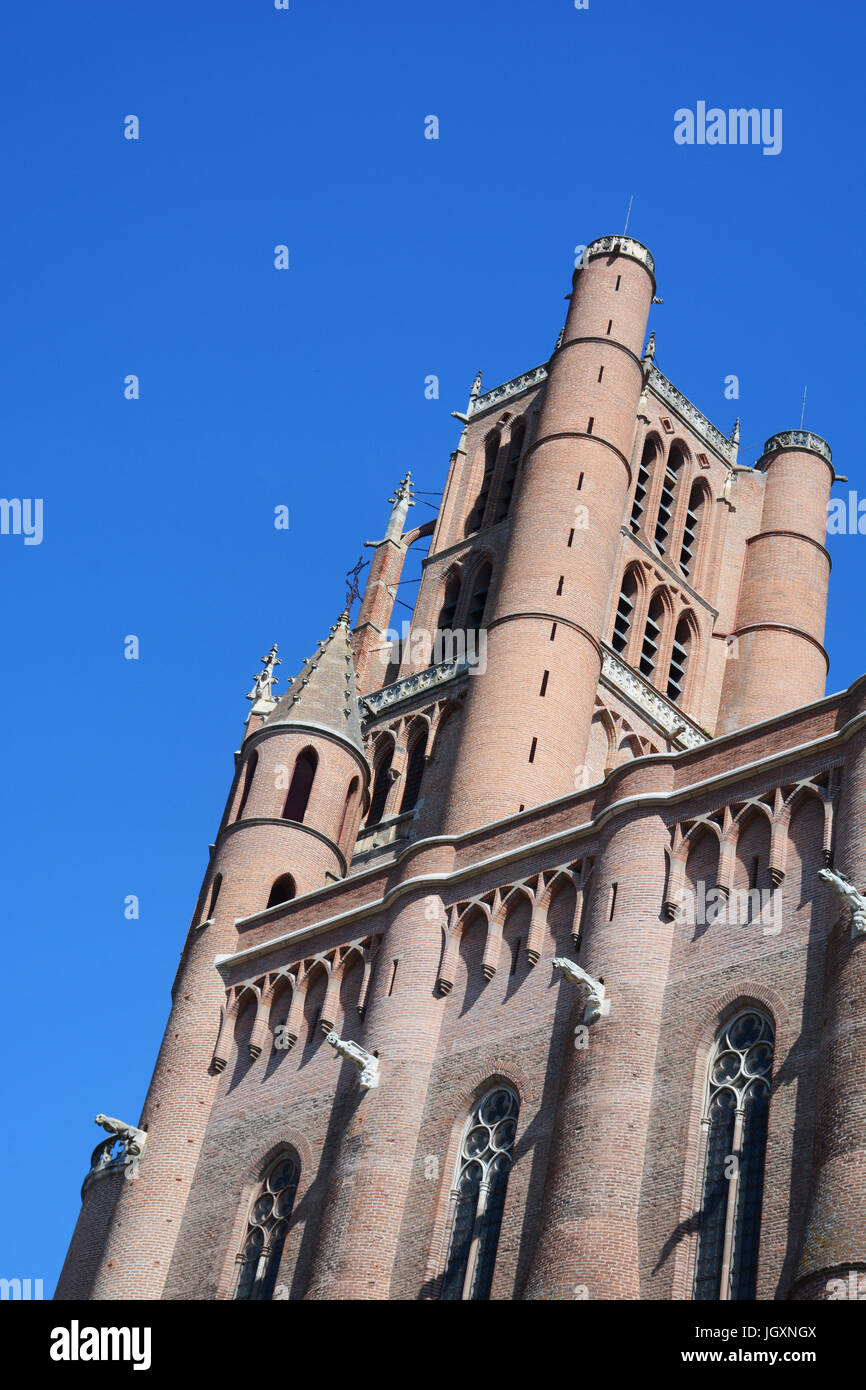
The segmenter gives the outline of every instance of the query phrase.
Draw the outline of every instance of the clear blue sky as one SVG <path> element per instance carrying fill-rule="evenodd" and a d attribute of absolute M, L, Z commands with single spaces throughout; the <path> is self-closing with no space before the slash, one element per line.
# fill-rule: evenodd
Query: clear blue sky
<path fill-rule="evenodd" d="M 863 8 L 854 4 L 594 0 L 581 12 L 568 0 L 441 0 L 435 5 L 296 0 L 282 13 L 268 0 L 4 5 L 2 25 L 2 376 L 3 496 L 45 499 L 42 545 L 0 535 L 4 606 L 2 885 L 6 942 L 2 1276 L 56 1278 L 75 1219 L 99 1110 L 136 1121 L 168 1011 L 170 985 L 232 773 L 253 672 L 275 639 L 289 676 L 343 608 L 343 574 L 384 527 L 390 490 L 409 466 L 422 489 L 440 489 L 474 372 L 490 386 L 548 358 L 562 322 L 575 245 L 621 228 L 633 193 L 630 231 L 655 253 L 662 306 L 653 311 L 659 367 L 725 431 L 742 415 L 742 461 L 752 462 L 768 434 L 797 425 L 807 383 L 806 423 L 831 441 L 838 470 L 864 491 Z M 859 637 L 864 537 L 831 540 L 830 690 L 848 685 L 866 665 Z M 676 145 L 673 112 L 698 103 L 783 109 L 783 150 Z M 290 270 L 274 270 L 274 245 L 290 246 Z M 140 660 L 123 660 L 125 635 L 140 637 Z M 277 504 L 291 508 L 288 533 L 272 527 Z M 140 376 L 140 400 L 124 400 L 124 377 Z M 140 117 L 140 140 L 122 138 L 126 115 Z M 126 895 L 140 896 L 140 920 L 124 920 Z M 440 400 L 424 400 L 424 378 L 439 375 Z M 424 140 L 424 117 L 439 117 L 440 140 Z M 723 398 L 727 375 L 740 377 L 740 400 Z"/>

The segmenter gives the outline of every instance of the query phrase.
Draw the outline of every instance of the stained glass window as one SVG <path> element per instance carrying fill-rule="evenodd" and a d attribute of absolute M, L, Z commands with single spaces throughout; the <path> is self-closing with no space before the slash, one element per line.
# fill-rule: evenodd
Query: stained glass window
<path fill-rule="evenodd" d="M 771 1020 L 753 1009 L 740 1013 L 721 1030 L 711 1055 L 705 1121 L 708 1129 L 694 1293 L 695 1300 L 751 1300 L 755 1298 L 762 1203 L 766 1138 L 774 1039 Z"/>
<path fill-rule="evenodd" d="M 296 1157 L 283 1155 L 272 1168 L 261 1186 L 251 1208 L 244 1245 L 238 1259 L 239 1268 L 234 1300 L 268 1301 L 272 1299 L 299 1178 L 299 1166 Z"/>
<path fill-rule="evenodd" d="M 453 1209 L 450 1243 L 440 1295 L 443 1300 L 488 1300 L 491 1291 L 503 1211 L 510 1170 L 519 1106 L 517 1097 L 510 1087 L 500 1085 L 488 1092 L 474 1107 L 463 1133 L 452 1195 Z"/>

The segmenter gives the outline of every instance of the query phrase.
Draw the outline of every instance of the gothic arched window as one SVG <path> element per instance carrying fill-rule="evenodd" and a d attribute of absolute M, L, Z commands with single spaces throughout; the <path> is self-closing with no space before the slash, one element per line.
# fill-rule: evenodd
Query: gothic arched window
<path fill-rule="evenodd" d="M 492 572 L 491 565 L 485 562 L 477 572 L 474 580 L 473 589 L 466 620 L 467 632 L 477 630 L 482 627 L 488 596 Z"/>
<path fill-rule="evenodd" d="M 641 528 L 655 460 L 659 451 L 655 441 L 649 438 L 644 446 L 637 474 L 630 521 L 632 531 L 637 534 Z"/>
<path fill-rule="evenodd" d="M 700 480 L 696 480 L 691 489 L 682 537 L 680 560 L 680 567 L 684 575 L 694 581 L 697 575 L 697 564 L 700 552 L 705 519 L 708 513 L 708 494 L 705 484 Z"/>
<path fill-rule="evenodd" d="M 649 607 L 644 632 L 639 665 L 640 672 L 648 681 L 652 678 L 656 665 L 666 611 L 664 600 L 660 592 L 653 597 Z"/>
<path fill-rule="evenodd" d="M 271 887 L 267 908 L 290 901 L 296 896 L 296 885 L 292 874 L 286 873 L 277 878 Z"/>
<path fill-rule="evenodd" d="M 252 1204 L 243 1247 L 237 1259 L 239 1269 L 234 1300 L 271 1301 L 299 1180 L 300 1168 L 296 1156 L 284 1154 L 271 1169 Z"/>
<path fill-rule="evenodd" d="M 414 738 L 410 747 L 407 763 L 403 791 L 400 806 L 400 814 L 412 810 L 417 802 L 424 770 L 427 739 L 427 730 L 425 726 Z"/>
<path fill-rule="evenodd" d="M 668 549 L 677 486 L 685 456 L 681 445 L 674 444 L 671 448 L 664 474 L 656 519 L 654 538 L 656 547 L 660 554 L 665 554 Z"/>
<path fill-rule="evenodd" d="M 393 745 L 389 740 L 387 745 L 375 763 L 375 767 L 371 802 L 366 821 L 366 825 L 371 826 L 379 823 L 382 818 L 392 780 L 390 774 L 393 755 Z"/>
<path fill-rule="evenodd" d="M 480 489 L 467 520 L 465 534 L 468 535 L 481 528 L 486 510 L 488 497 L 495 470 L 501 442 L 501 435 L 498 430 L 492 432 L 485 441 L 485 455 L 484 470 Z"/>
<path fill-rule="evenodd" d="M 460 592 L 460 576 L 458 572 L 452 572 L 447 579 L 443 595 L 442 604 L 437 622 L 437 629 L 443 632 L 451 630 L 452 628 Z"/>
<path fill-rule="evenodd" d="M 678 622 L 673 640 L 666 694 L 670 700 L 678 703 L 684 692 L 686 672 L 693 642 L 693 631 L 690 618 L 684 614 Z"/>
<path fill-rule="evenodd" d="M 206 916 L 206 920 L 211 920 L 219 895 L 222 884 L 222 873 L 218 873 L 212 882 L 209 902 Z"/>
<path fill-rule="evenodd" d="M 487 1093 L 474 1107 L 463 1132 L 452 1194 L 453 1213 L 448 1254 L 440 1295 L 442 1300 L 487 1300 L 490 1294 L 520 1103 L 511 1087 L 500 1084 Z"/>
<path fill-rule="evenodd" d="M 773 1024 L 767 1016 L 753 1008 L 739 1014 L 721 1029 L 711 1055 L 704 1124 L 708 1130 L 694 1290 L 695 1300 L 750 1300 L 755 1299 L 767 1128 L 774 1041 Z"/>
<path fill-rule="evenodd" d="M 634 570 L 630 570 L 624 577 L 617 607 L 611 644 L 617 653 L 624 654 L 627 650 L 634 613 L 634 609 L 638 591 L 638 580 Z"/>
<path fill-rule="evenodd" d="M 303 822 L 318 763 L 318 756 L 311 747 L 300 752 L 296 760 L 282 815 L 286 819 Z"/>
<path fill-rule="evenodd" d="M 244 777 L 243 787 L 236 817 L 236 820 L 240 820 L 243 816 L 246 805 L 252 786 L 258 761 L 258 753 L 255 749 L 251 754 L 247 762 Z"/>
<path fill-rule="evenodd" d="M 360 783 L 358 778 L 354 777 L 350 783 L 344 801 L 337 840 L 337 844 L 345 850 L 344 838 L 349 826 L 350 818 L 358 794 Z"/>
<path fill-rule="evenodd" d="M 508 459 L 500 487 L 495 521 L 500 521 L 509 514 L 519 462 L 523 451 L 526 427 L 525 418 L 519 417 L 511 428 Z"/>

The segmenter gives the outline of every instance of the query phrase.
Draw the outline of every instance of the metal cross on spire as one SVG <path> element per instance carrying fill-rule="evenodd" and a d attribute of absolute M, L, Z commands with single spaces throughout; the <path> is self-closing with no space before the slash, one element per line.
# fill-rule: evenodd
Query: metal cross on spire
<path fill-rule="evenodd" d="M 346 604 L 345 613 L 349 614 L 355 600 L 360 598 L 359 576 L 366 563 L 362 554 L 355 566 L 346 573 Z M 407 473 L 407 479 L 411 476 Z"/>

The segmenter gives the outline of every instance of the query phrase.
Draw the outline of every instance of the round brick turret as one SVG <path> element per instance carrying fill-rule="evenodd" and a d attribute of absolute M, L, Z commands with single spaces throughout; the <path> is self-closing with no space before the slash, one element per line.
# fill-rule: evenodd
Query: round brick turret
<path fill-rule="evenodd" d="M 629 490 L 631 449 L 642 382 L 641 351 L 655 285 L 651 253 L 628 237 L 606 237 L 592 243 L 574 277 L 571 302 L 562 339 L 551 361 L 535 441 L 526 452 L 507 554 L 487 624 L 486 668 L 469 682 L 468 706 L 445 818 L 445 830 L 459 832 L 573 791 L 581 774 L 601 664 L 601 641 L 616 564 L 618 540 Z"/>
<path fill-rule="evenodd" d="M 760 530 L 748 540 L 735 632 L 730 636 L 717 735 L 762 721 L 823 697 L 829 663 L 823 644 L 830 561 L 825 545 L 828 503 L 834 475 L 830 448 L 819 435 L 798 429 L 770 437 L 756 466 L 766 477 Z"/>
<path fill-rule="evenodd" d="M 238 949 L 237 919 L 266 908 L 276 882 L 289 897 L 323 887 L 329 875 L 344 876 L 368 790 L 369 768 L 364 757 L 347 618 L 344 614 L 281 700 L 251 722 L 173 988 L 171 1011 L 139 1126 L 147 1131 L 147 1146 L 134 1182 L 111 1176 L 90 1184 L 55 1297 L 66 1299 L 155 1299 L 162 1295 L 218 1084 L 220 1065 L 213 1053 L 226 992 L 213 960 Z M 300 757 L 306 756 L 314 775 L 294 782 Z"/>
<path fill-rule="evenodd" d="M 819 1084 L 810 1201 L 792 1299 L 863 1298 L 866 1293 L 866 1019 L 866 938 L 852 933 L 852 907 L 834 894 L 828 903 L 830 920 L 822 996 L 815 1003 L 823 1018 L 819 1062 Z M 843 874 L 862 894 L 866 888 L 866 734 L 861 730 L 847 752 L 832 871 Z"/>
<path fill-rule="evenodd" d="M 395 911 L 380 947 L 364 1022 L 363 1047 L 380 1058 L 380 1086 L 365 1093 L 356 1085 L 329 1179 L 329 1193 L 306 1299 L 388 1299 L 392 1275 L 432 1069 L 437 1055 L 446 1001 L 433 989 L 441 954 L 445 909 L 439 896 L 425 892 L 407 898 Z M 454 866 L 454 848 L 442 844 L 434 851 L 409 856 L 398 877 L 407 881 L 426 871 L 446 875 Z"/>
<path fill-rule="evenodd" d="M 596 865 L 590 912 L 577 963 L 605 987 L 611 1012 L 590 1025 L 584 1037 L 575 1031 L 564 1064 L 537 1245 L 525 1294 L 528 1300 L 637 1299 L 641 1296 L 639 1270 L 639 1205 L 656 1070 L 656 1047 L 664 1022 L 663 1008 L 674 928 L 662 912 L 669 831 L 659 813 L 641 807 L 612 823 L 602 841 Z M 665 791 L 672 784 L 672 768 L 670 764 L 640 767 L 618 779 L 617 790 L 622 798 Z M 576 990 L 572 1018 L 574 1030 L 582 1027 L 584 1004 Z M 573 989 L 564 979 L 560 988 Z"/>

